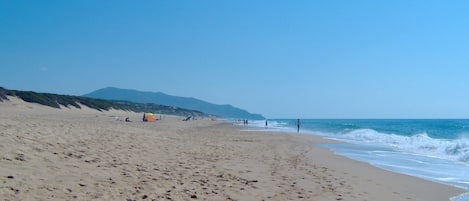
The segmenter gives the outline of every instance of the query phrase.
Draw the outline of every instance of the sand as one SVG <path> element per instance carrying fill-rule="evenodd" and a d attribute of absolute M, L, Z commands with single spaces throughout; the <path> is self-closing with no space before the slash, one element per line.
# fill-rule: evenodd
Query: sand
<path fill-rule="evenodd" d="M 327 149 L 319 148 L 319 144 L 335 142 L 308 135 L 245 131 L 230 124 L 218 121 L 202 120 L 184 122 L 182 117 L 163 116 L 162 120 L 153 123 L 140 121 L 142 114 L 119 111 L 101 112 L 87 108 L 79 109 L 55 109 L 25 102 L 10 96 L 11 101 L 0 102 L 0 200 L 283 200 L 339 200 L 350 201 L 395 200 L 441 201 L 464 192 L 464 190 L 382 170 L 366 164 L 335 155 Z M 133 122 L 116 121 L 116 115 L 122 120 L 128 116 Z"/>

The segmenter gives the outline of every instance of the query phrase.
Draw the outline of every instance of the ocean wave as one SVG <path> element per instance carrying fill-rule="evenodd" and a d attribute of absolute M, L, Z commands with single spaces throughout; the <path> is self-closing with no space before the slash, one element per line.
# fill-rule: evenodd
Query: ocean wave
<path fill-rule="evenodd" d="M 469 140 L 466 138 L 461 138 L 449 140 L 447 139 L 437 139 L 429 137 L 426 133 L 421 133 L 410 136 L 406 136 L 394 134 L 381 133 L 372 129 L 357 129 L 340 135 L 336 137 L 347 142 L 355 144 L 362 144 L 364 143 L 373 145 L 390 147 L 395 150 L 413 154 L 423 155 L 426 156 L 452 160 L 465 163 L 469 163 Z"/>

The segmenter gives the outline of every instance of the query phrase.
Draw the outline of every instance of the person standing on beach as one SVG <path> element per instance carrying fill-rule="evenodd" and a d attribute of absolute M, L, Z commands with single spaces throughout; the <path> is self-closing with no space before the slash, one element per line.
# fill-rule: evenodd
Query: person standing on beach
<path fill-rule="evenodd" d="M 300 119 L 298 119 L 297 122 L 297 130 L 298 134 L 300 130 L 300 126 L 301 124 Z"/>
<path fill-rule="evenodd" d="M 265 123 L 265 127 L 268 127 L 268 120 L 266 120 Z"/>

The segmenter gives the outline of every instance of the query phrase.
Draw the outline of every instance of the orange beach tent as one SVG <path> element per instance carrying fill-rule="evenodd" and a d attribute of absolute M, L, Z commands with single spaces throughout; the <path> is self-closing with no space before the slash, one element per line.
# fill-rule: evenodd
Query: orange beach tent
<path fill-rule="evenodd" d="M 156 119 L 153 113 L 146 113 L 145 118 L 146 121 L 151 122 L 155 122 L 156 120 Z"/>

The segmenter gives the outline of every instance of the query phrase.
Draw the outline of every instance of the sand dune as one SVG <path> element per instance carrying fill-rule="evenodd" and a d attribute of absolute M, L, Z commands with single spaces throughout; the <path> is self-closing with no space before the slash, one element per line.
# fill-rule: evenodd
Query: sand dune
<path fill-rule="evenodd" d="M 167 116 L 155 123 L 140 123 L 141 114 L 119 111 L 100 112 L 86 108 L 80 110 L 67 108 L 57 109 L 27 103 L 10 96 L 11 101 L 0 102 L 0 200 L 321 200 L 348 200 L 353 201 L 374 200 L 389 201 L 402 200 L 441 201 L 464 192 L 463 190 L 381 170 L 368 165 L 338 156 L 325 149 L 315 146 L 321 143 L 336 143 L 316 137 L 290 134 L 242 131 L 230 124 L 205 120 L 182 122 L 181 118 Z M 122 119 L 128 116 L 133 122 L 128 123 L 115 120 L 116 115 Z"/>

